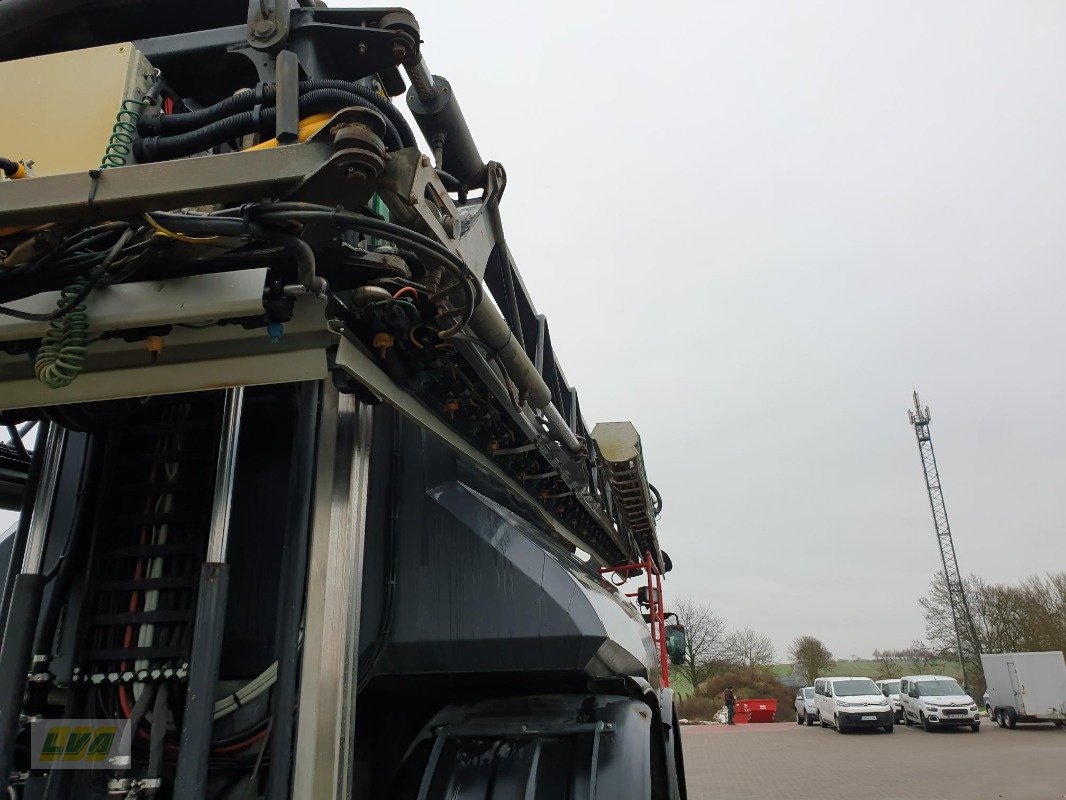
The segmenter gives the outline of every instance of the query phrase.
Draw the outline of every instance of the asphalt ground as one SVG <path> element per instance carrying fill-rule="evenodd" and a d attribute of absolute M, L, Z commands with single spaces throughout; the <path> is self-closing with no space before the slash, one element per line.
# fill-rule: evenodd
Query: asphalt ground
<path fill-rule="evenodd" d="M 977 734 L 966 728 L 928 731 L 897 725 L 892 735 L 876 730 L 839 734 L 834 730 L 788 723 L 682 726 L 689 800 L 956 800 L 1061 800 L 1066 797 L 1066 730 L 1047 725 L 1019 726 L 1014 730 L 1001 729 L 985 720 Z"/>

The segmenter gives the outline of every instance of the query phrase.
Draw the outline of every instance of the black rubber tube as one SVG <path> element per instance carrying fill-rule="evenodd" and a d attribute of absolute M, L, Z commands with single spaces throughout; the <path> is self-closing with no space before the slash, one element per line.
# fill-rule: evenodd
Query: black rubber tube
<path fill-rule="evenodd" d="M 84 552 L 88 543 L 90 526 L 86 509 L 92 494 L 87 484 L 80 484 L 72 519 L 71 541 L 62 557 L 48 601 L 43 610 L 34 648 L 35 654 L 51 655 L 51 649 L 62 610 L 66 604 L 71 584 L 78 570 L 85 568 Z M 95 449 L 88 449 L 82 471 L 82 481 L 90 480 L 96 473 L 97 456 Z"/>
<path fill-rule="evenodd" d="M 170 136 L 175 134 L 193 131 L 237 113 L 253 109 L 257 105 L 274 106 L 276 102 L 276 84 L 269 84 L 258 89 L 235 94 L 211 106 L 196 110 L 153 117 L 142 117 L 139 123 L 139 130 L 143 134 Z M 342 90 L 361 97 L 369 102 L 394 124 L 404 148 L 417 146 L 412 129 L 397 107 L 387 99 L 370 89 L 355 82 L 327 79 L 310 79 L 299 82 L 297 93 L 301 96 L 317 90 L 332 89 Z"/>
<path fill-rule="evenodd" d="M 273 137 L 276 109 L 266 108 L 259 113 L 257 121 L 254 111 L 245 111 L 211 123 L 200 129 L 171 136 L 150 136 L 135 140 L 133 146 L 135 158 L 141 163 L 172 159 L 195 154 L 238 137 L 254 133 Z M 374 104 L 355 94 L 337 89 L 324 89 L 310 92 L 300 97 L 300 117 L 339 109 L 348 106 L 359 106 L 378 111 Z M 382 139 L 388 151 L 402 149 L 402 144 L 395 126 L 386 119 L 386 128 Z"/>
<path fill-rule="evenodd" d="M 167 724 L 168 700 L 168 687 L 166 683 L 161 683 L 158 688 L 154 699 L 153 714 L 150 736 L 150 744 L 147 776 L 152 779 L 162 777 L 162 765 L 164 749 L 164 742 Z M 206 761 L 203 769 L 206 774 Z"/>
<path fill-rule="evenodd" d="M 149 684 L 143 687 L 141 694 L 137 699 L 132 709 L 131 714 L 129 719 L 131 743 L 136 737 L 141 724 L 147 715 L 148 708 L 155 698 L 158 687 L 152 684 Z M 164 712 L 163 727 L 165 733 L 165 710 Z"/>

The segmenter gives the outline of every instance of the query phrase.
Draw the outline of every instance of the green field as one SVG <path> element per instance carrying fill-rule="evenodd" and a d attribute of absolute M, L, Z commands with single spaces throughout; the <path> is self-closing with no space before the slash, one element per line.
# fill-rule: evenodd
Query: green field
<path fill-rule="evenodd" d="M 671 686 L 678 697 L 684 697 L 691 696 L 693 692 L 690 682 L 684 674 L 676 667 L 671 670 L 670 677 Z"/>

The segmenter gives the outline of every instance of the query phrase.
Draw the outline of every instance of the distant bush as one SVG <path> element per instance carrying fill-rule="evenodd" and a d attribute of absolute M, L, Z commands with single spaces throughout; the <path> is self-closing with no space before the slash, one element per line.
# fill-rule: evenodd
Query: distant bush
<path fill-rule="evenodd" d="M 716 676 L 701 684 L 696 693 L 696 698 L 704 697 L 717 703 L 716 710 L 722 706 L 721 696 L 727 686 L 732 686 L 738 699 L 761 698 L 771 698 L 777 700 L 777 720 L 788 720 L 794 713 L 795 691 L 781 683 L 770 670 L 758 667 L 737 667 L 730 671 Z"/>

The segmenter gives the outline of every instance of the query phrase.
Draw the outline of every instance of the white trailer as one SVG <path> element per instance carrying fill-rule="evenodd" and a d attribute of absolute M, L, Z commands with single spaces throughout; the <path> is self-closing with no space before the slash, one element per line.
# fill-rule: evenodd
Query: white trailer
<path fill-rule="evenodd" d="M 1001 727 L 1014 729 L 1018 722 L 1052 722 L 1061 728 L 1066 720 L 1066 662 L 1062 651 L 992 654 L 982 654 L 981 659 L 988 692 L 987 706 L 990 718 L 995 720 Z"/>

